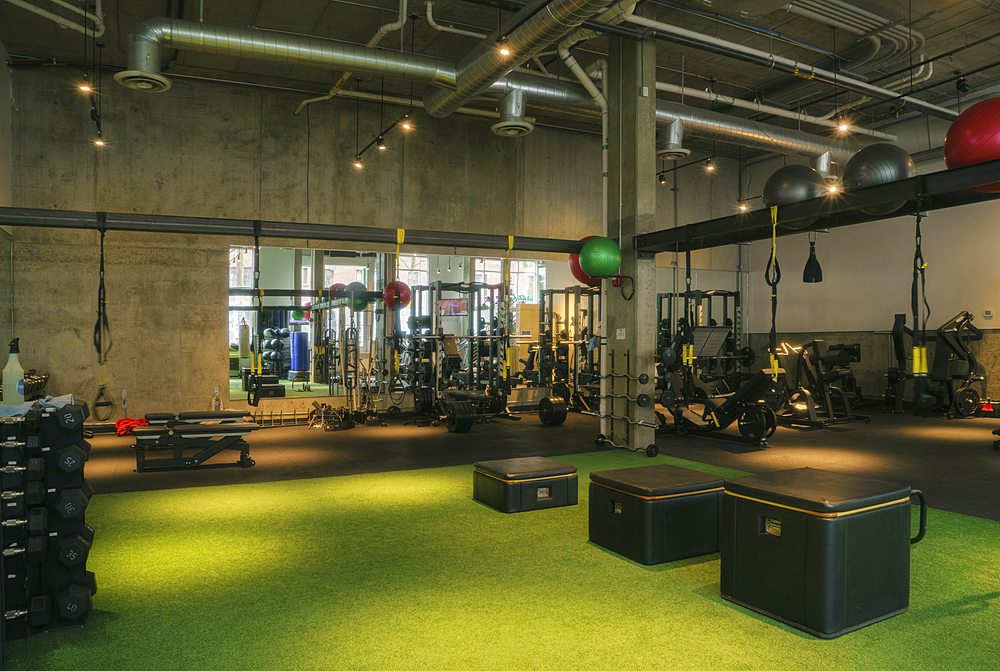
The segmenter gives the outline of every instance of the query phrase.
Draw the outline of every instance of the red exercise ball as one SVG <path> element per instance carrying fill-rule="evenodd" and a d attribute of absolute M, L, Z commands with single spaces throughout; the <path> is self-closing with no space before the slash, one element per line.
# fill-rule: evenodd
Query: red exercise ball
<path fill-rule="evenodd" d="M 1000 158 L 1000 96 L 981 101 L 970 107 L 953 122 L 948 131 L 944 143 L 945 166 L 950 169 L 992 160 Z M 1000 192 L 1000 182 L 976 187 L 972 190 L 987 193 Z"/>
<path fill-rule="evenodd" d="M 329 286 L 329 290 L 331 293 L 343 290 L 346 285 L 343 283 L 335 283 Z"/>
<path fill-rule="evenodd" d="M 601 284 L 601 280 L 593 278 L 584 272 L 580 265 L 579 254 L 569 254 L 569 264 L 571 272 L 576 279 L 583 284 L 593 286 Z M 581 242 L 586 242 L 596 237 L 592 235 L 581 239 Z"/>
<path fill-rule="evenodd" d="M 411 290 L 409 286 L 403 282 L 398 280 L 387 283 L 383 291 L 383 300 L 387 309 L 395 309 L 397 306 L 397 302 L 396 298 L 398 293 L 398 306 L 405 307 L 409 305 L 411 300 Z"/>

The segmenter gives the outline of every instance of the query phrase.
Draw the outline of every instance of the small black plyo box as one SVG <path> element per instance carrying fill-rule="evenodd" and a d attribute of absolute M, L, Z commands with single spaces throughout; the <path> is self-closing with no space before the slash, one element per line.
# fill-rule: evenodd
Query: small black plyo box
<path fill-rule="evenodd" d="M 524 457 L 474 463 L 474 499 L 507 513 L 575 505 L 578 501 L 578 484 L 575 466 L 542 457 Z"/>
<path fill-rule="evenodd" d="M 721 548 L 721 593 L 724 598 L 820 638 L 831 639 L 908 610 L 910 537 L 910 488 L 902 484 L 808 468 L 802 468 L 726 480 L 723 501 Z"/>
<path fill-rule="evenodd" d="M 592 472 L 590 476 L 589 539 L 596 544 L 645 565 L 651 565 L 719 552 L 719 521 L 723 479 L 694 470 L 663 464 L 631 468 Z"/>

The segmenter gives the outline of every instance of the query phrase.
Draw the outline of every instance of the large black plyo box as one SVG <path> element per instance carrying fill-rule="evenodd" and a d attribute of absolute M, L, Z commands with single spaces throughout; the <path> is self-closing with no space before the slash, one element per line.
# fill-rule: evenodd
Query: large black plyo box
<path fill-rule="evenodd" d="M 723 479 L 691 469 L 662 464 L 649 466 L 594 472 L 590 473 L 589 538 L 594 543 L 642 564 L 651 565 L 719 552 L 719 521 Z"/>
<path fill-rule="evenodd" d="M 575 466 L 542 457 L 525 457 L 474 463 L 474 499 L 507 513 L 575 505 L 578 501 L 578 480 Z"/>
<path fill-rule="evenodd" d="M 907 611 L 909 592 L 910 514 L 910 487 L 896 483 L 808 468 L 803 468 L 726 480 L 723 501 L 721 545 L 721 594 L 726 599 L 823 639 L 836 637 Z"/>

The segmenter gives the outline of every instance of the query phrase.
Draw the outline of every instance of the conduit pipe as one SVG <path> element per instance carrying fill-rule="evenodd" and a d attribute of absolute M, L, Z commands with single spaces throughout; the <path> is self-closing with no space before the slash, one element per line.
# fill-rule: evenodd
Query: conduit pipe
<path fill-rule="evenodd" d="M 862 65 L 868 62 L 878 54 L 882 46 L 881 40 L 876 35 L 868 34 L 864 31 L 826 16 L 798 6 L 791 4 L 784 9 L 789 13 L 850 32 L 865 37 L 869 42 L 871 47 L 865 55 L 851 63 L 851 69 L 856 70 Z M 839 70 L 839 65 L 834 64 Z"/>
<path fill-rule="evenodd" d="M 400 30 L 406 21 L 406 12 L 408 0 L 400 0 L 399 9 L 399 13 L 397 21 L 382 25 L 366 45 L 367 48 L 372 48 L 378 44 L 385 35 L 396 30 Z M 326 95 L 303 100 L 293 113 L 297 117 L 306 106 L 311 103 L 329 100 L 349 80 L 353 72 L 345 71 Z"/>
<path fill-rule="evenodd" d="M 458 29 L 448 26 L 442 26 L 435 22 L 432 13 L 434 2 L 428 0 L 425 4 L 426 18 L 429 25 L 434 29 L 438 31 L 456 34 L 474 38 L 485 39 L 486 35 L 480 33 Z"/>
<path fill-rule="evenodd" d="M 503 57 L 493 41 L 501 35 L 496 31 L 463 58 L 456 67 L 456 83 L 453 89 L 434 87 L 428 88 L 423 95 L 426 110 L 433 116 L 445 117 L 477 95 L 489 89 L 492 83 L 511 72 L 516 65 L 536 55 L 554 41 L 561 39 L 599 11 L 607 0 L 552 0 L 541 7 L 529 6 L 519 11 L 513 18 L 514 24 L 520 24 L 509 34 L 504 33 L 510 42 L 511 57 Z"/>
<path fill-rule="evenodd" d="M 895 92 L 848 77 L 836 76 L 832 72 L 769 53 L 671 25 L 633 15 L 625 21 L 653 29 L 656 37 L 771 68 L 789 72 L 798 76 L 840 86 L 846 89 L 885 100 L 898 98 L 906 103 L 909 109 L 949 120 L 957 118 L 958 114 L 951 110 L 908 96 L 900 96 Z"/>
<path fill-rule="evenodd" d="M 94 24 L 94 28 L 89 28 L 84 24 L 77 23 L 35 5 L 25 0 L 5 0 L 9 3 L 50 20 L 63 27 L 83 34 L 90 37 L 97 38 L 103 35 L 106 27 L 103 19 L 102 0 L 96 0 L 93 14 L 64 0 L 49 0 L 49 2 L 69 10 L 89 20 Z"/>

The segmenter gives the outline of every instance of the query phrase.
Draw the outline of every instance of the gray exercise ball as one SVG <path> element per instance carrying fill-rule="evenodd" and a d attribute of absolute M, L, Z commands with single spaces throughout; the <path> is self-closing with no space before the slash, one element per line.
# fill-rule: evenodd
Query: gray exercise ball
<path fill-rule="evenodd" d="M 846 165 L 842 179 L 843 189 L 848 190 L 864 188 L 910 178 L 916 175 L 916 167 L 910 155 L 903 149 L 895 145 L 884 143 L 876 143 L 863 148 L 856 153 Z M 904 205 L 906 201 L 896 201 L 860 209 L 863 213 L 873 215 L 885 215 L 894 212 Z"/>
<path fill-rule="evenodd" d="M 786 165 L 773 173 L 768 179 L 763 188 L 763 203 L 766 207 L 779 206 L 779 218 L 780 216 L 780 206 L 827 195 L 828 189 L 823 176 L 813 168 L 803 165 Z M 781 227 L 796 230 L 808 227 L 815 223 L 820 217 L 816 216 L 789 222 L 782 223 Z"/>

